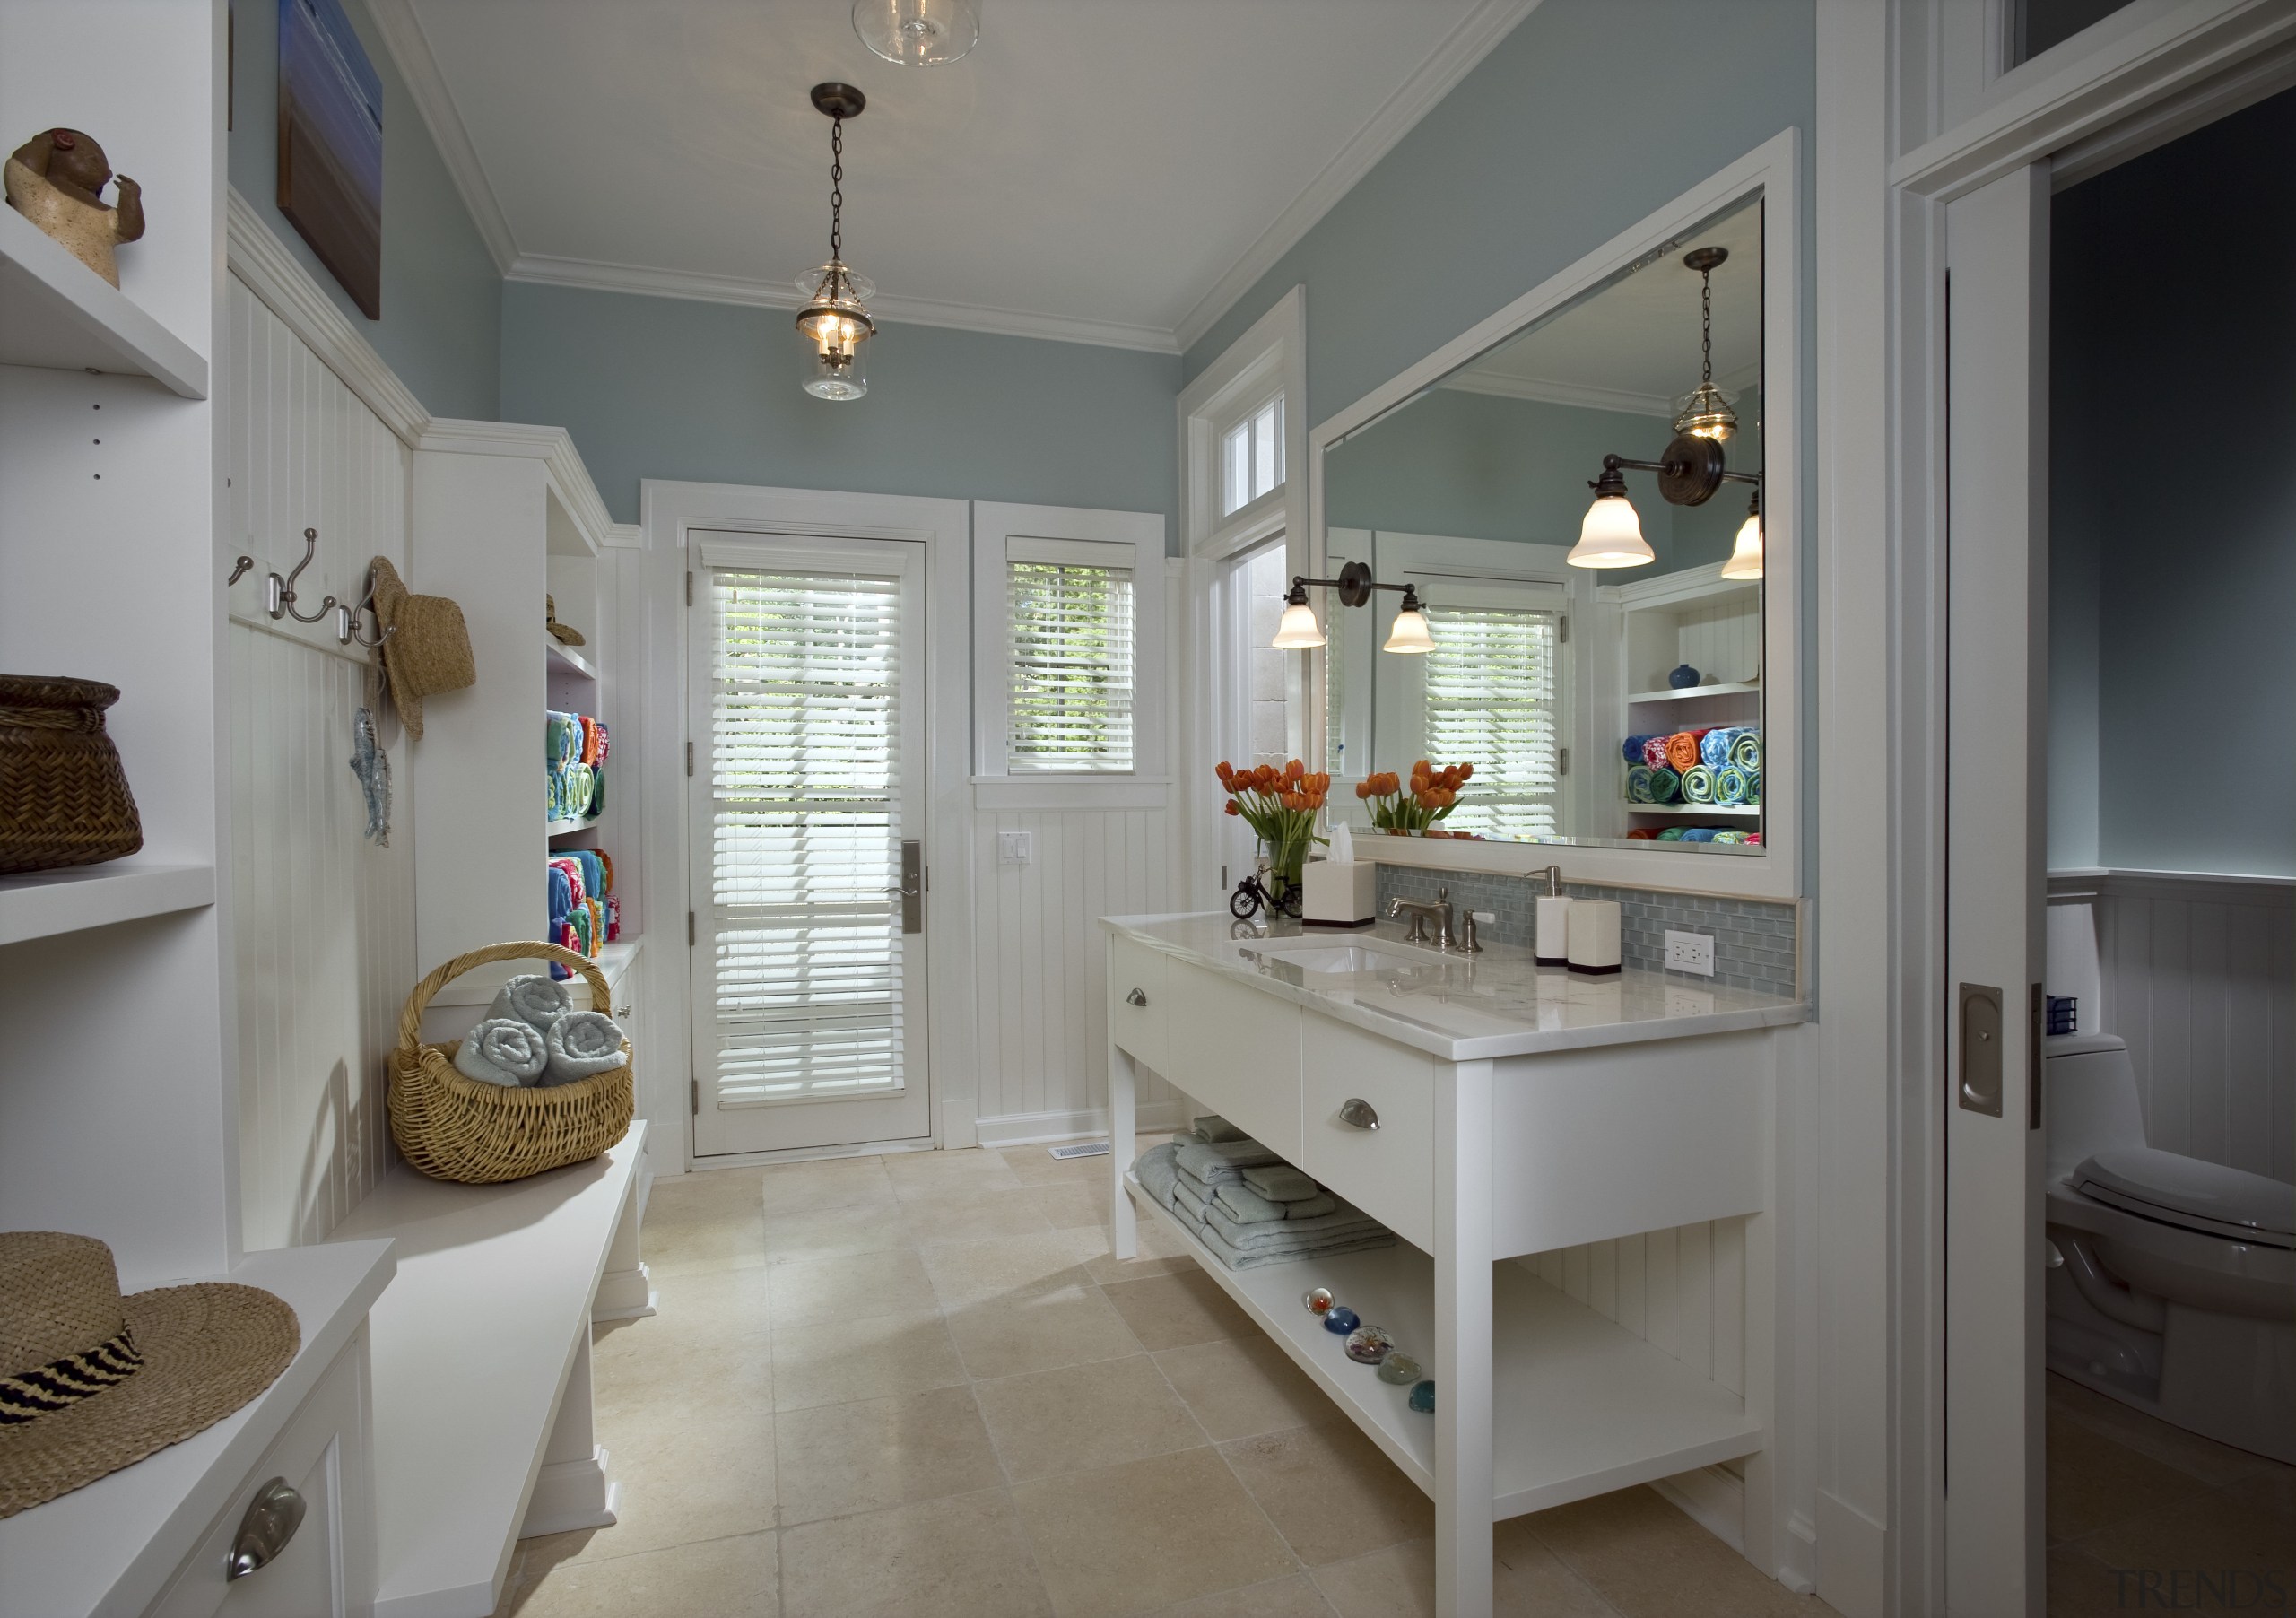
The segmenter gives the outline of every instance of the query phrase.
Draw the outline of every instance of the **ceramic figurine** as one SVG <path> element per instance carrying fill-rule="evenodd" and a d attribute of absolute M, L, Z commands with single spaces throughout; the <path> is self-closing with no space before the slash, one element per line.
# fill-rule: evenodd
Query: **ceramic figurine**
<path fill-rule="evenodd" d="M 101 199 L 102 187 L 115 178 L 100 145 L 83 132 L 60 127 L 44 131 L 14 151 L 4 162 L 4 188 L 9 204 L 117 289 L 120 283 L 113 249 L 117 243 L 136 241 L 146 229 L 138 184 L 124 175 L 117 177 L 117 205 L 107 206 Z"/>
<path fill-rule="evenodd" d="M 1668 675 L 1669 684 L 1673 689 L 1681 690 L 1694 687 L 1700 683 L 1701 673 L 1693 666 L 1684 663 L 1676 666 Z"/>

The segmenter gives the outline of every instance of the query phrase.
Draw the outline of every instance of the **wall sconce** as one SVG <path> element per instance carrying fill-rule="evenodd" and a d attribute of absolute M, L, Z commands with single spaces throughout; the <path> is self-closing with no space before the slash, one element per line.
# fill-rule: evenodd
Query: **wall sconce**
<path fill-rule="evenodd" d="M 1605 456 L 1602 474 L 1589 484 L 1596 495 L 1582 524 L 1581 537 L 1565 559 L 1571 565 L 1585 568 L 1620 568 L 1648 564 L 1657 558 L 1640 532 L 1639 518 L 1626 492 L 1625 469 L 1657 473 L 1660 493 L 1671 504 L 1692 506 L 1704 504 L 1726 481 L 1760 485 L 1760 475 L 1726 471 L 1724 451 L 1718 439 L 1684 432 L 1673 439 L 1660 462 L 1632 460 L 1613 454 Z"/>
<path fill-rule="evenodd" d="M 1308 602 L 1307 589 L 1312 586 L 1336 588 L 1343 607 L 1366 606 L 1376 590 L 1398 591 L 1404 597 L 1384 650 L 1403 654 L 1423 654 L 1434 650 L 1433 638 L 1414 585 L 1393 585 L 1376 582 L 1367 563 L 1348 562 L 1335 579 L 1312 579 L 1295 575 L 1286 598 L 1286 606 L 1271 645 L 1278 649 L 1307 649 L 1324 646 L 1327 641 Z"/>
<path fill-rule="evenodd" d="M 1732 555 L 1722 566 L 1721 578 L 1737 579 L 1758 579 L 1763 577 L 1763 541 L 1759 487 L 1750 502 L 1748 515 L 1737 532 Z"/>

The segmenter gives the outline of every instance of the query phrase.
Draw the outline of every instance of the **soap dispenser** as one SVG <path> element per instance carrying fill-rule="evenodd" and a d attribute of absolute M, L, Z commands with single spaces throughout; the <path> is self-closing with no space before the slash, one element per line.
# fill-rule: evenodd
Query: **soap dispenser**
<path fill-rule="evenodd" d="M 1565 966 L 1569 961 L 1569 914 L 1572 900 L 1562 894 L 1560 866 L 1549 866 L 1543 874 L 1547 881 L 1547 892 L 1535 900 L 1535 960 L 1539 966 Z"/>

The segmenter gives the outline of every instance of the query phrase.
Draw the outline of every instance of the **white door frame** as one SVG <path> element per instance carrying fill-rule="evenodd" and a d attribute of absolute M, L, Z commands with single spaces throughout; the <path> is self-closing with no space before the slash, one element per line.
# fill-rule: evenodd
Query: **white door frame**
<path fill-rule="evenodd" d="M 690 535 L 702 529 L 803 537 L 897 539 L 922 543 L 926 557 L 925 600 L 928 723 L 926 946 L 935 1003 L 925 1035 L 933 1088 L 935 1145 L 972 1146 L 977 1094 L 970 859 L 970 507 L 964 500 L 646 479 L 640 487 L 648 622 L 639 756 L 645 797 L 644 873 L 652 908 L 646 928 L 667 946 L 650 970 L 650 1054 L 641 1066 L 639 1108 L 644 1117 L 680 1121 L 662 1134 L 675 1159 L 662 1172 L 692 1169 L 691 961 L 682 900 L 690 853 L 682 755 L 688 712 L 686 678 L 694 609 L 685 605 Z M 710 1159 L 712 1168 L 768 1159 L 738 1157 Z"/>
<path fill-rule="evenodd" d="M 2012 70 L 2005 64 L 2005 0 L 1900 0 L 1885 23 L 1864 0 L 1819 0 L 1819 150 L 1839 154 L 1839 167 L 1820 163 L 1820 420 L 1839 424 L 1822 453 L 1821 589 L 1821 748 L 1886 735 L 1890 813 L 1884 859 L 1839 831 L 1823 840 L 1819 887 L 1829 915 L 1887 914 L 1886 927 L 1822 926 L 1818 973 L 1827 987 L 1829 1063 L 1848 1101 L 1822 1128 L 1837 1173 L 1821 1201 L 1837 1310 L 1868 1293 L 1859 1237 L 1888 1231 L 1886 1388 L 1866 1387 L 1853 1329 L 1830 1323 L 1835 1379 L 1822 1418 L 1837 1461 L 1820 1484 L 1821 1594 L 1851 1614 L 1944 1611 L 1948 1589 L 1944 1490 L 1944 1131 L 1947 1043 L 1942 769 L 1944 760 L 1944 211 L 1950 203 L 2044 158 L 2066 184 L 2296 83 L 2296 10 L 2273 0 L 2139 0 L 2110 22 Z M 1854 1574 L 1836 1574 L 1835 1529 L 1868 1512 L 1875 1452 L 1884 1452 L 1889 1530 L 1866 1535 Z M 1886 161 L 1889 185 L 1878 197 L 1860 159 Z M 1888 512 L 1888 535 L 1875 535 L 1860 506 Z M 1887 1203 L 1859 1192 L 1886 1170 Z M 1877 432 L 1863 418 L 1876 399 L 1886 406 Z M 1834 829 L 1853 823 L 1845 805 L 1824 817 Z M 1866 1073 L 1875 1048 L 1886 1052 L 1886 1071 Z"/>

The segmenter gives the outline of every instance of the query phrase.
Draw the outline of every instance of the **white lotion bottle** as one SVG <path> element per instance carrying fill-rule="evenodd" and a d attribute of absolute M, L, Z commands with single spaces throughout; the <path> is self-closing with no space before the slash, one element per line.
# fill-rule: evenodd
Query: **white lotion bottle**
<path fill-rule="evenodd" d="M 1552 967 L 1567 965 L 1569 955 L 1569 915 L 1573 900 L 1561 892 L 1561 874 L 1559 866 L 1549 866 L 1544 873 L 1548 885 L 1548 893 L 1535 898 L 1534 953 L 1536 965 Z"/>

